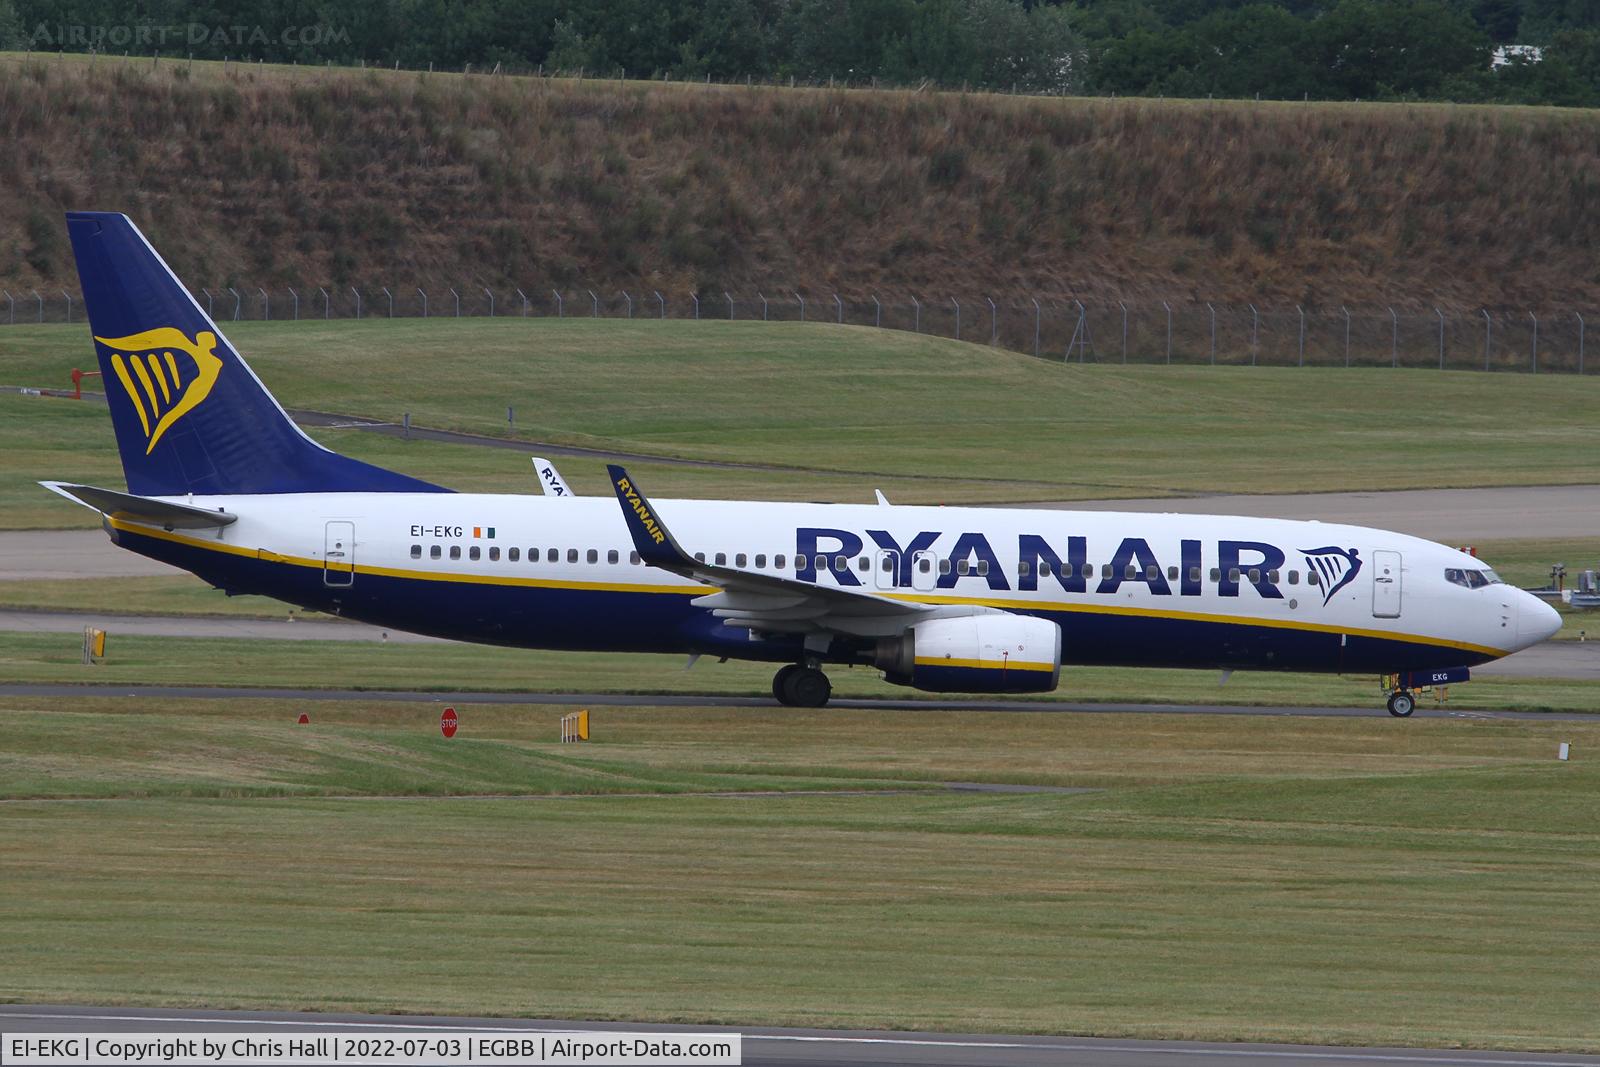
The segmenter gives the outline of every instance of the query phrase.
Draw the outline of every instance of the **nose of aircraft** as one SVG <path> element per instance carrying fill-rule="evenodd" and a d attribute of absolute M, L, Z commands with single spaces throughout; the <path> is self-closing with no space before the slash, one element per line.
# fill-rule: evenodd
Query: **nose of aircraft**
<path fill-rule="evenodd" d="M 1519 589 L 1517 602 L 1518 614 L 1518 647 L 1525 648 L 1537 644 L 1552 637 L 1562 628 L 1563 622 L 1559 613 L 1543 600 Z"/>

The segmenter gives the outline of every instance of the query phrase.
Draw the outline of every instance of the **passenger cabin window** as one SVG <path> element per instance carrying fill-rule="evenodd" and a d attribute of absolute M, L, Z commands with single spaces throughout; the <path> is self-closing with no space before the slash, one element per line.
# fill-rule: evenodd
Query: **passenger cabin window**
<path fill-rule="evenodd" d="M 520 557 L 520 549 L 517 547 L 512 547 L 507 550 L 507 557 L 509 562 L 518 562 Z"/>
<path fill-rule="evenodd" d="M 640 565 L 641 559 L 637 551 L 630 552 L 629 561 L 631 565 Z"/>
<path fill-rule="evenodd" d="M 1125 580 L 1132 580 L 1138 578 L 1138 567 L 1134 564 L 1130 563 L 1125 566 L 1124 576 Z"/>
<path fill-rule="evenodd" d="M 1229 569 L 1229 581 L 1236 583 L 1240 580 L 1241 574 L 1240 569 L 1236 567 Z"/>
<path fill-rule="evenodd" d="M 981 560 L 977 562 L 977 574 L 980 576 L 987 576 L 989 572 L 989 564 L 987 560 Z"/>
<path fill-rule="evenodd" d="M 1156 564 L 1147 565 L 1146 572 L 1146 580 L 1150 582 L 1157 581 L 1160 577 L 1160 569 Z"/>
<path fill-rule="evenodd" d="M 613 549 L 608 551 L 607 556 L 607 562 L 610 564 L 617 564 L 619 561 L 619 554 L 618 550 Z"/>
<path fill-rule="evenodd" d="M 1272 583 L 1277 583 L 1280 579 L 1280 571 L 1273 569 L 1267 572 L 1268 581 Z"/>
<path fill-rule="evenodd" d="M 1174 581 L 1178 580 L 1179 574 L 1179 568 L 1174 565 L 1169 565 L 1168 570 L 1168 581 Z"/>
<path fill-rule="evenodd" d="M 1200 583 L 1202 576 L 1202 572 L 1200 567 L 1196 566 L 1192 566 L 1189 570 L 1188 578 L 1191 583 Z"/>
<path fill-rule="evenodd" d="M 492 561 L 498 561 L 500 558 L 500 549 L 496 546 L 490 546 L 488 553 L 488 558 Z"/>
<path fill-rule="evenodd" d="M 774 556 L 773 563 L 774 568 L 780 570 L 784 569 L 785 565 L 785 557 L 782 553 Z"/>
<path fill-rule="evenodd" d="M 429 558 L 435 560 L 440 559 L 442 553 L 440 545 L 431 545 L 429 552 Z"/>
<path fill-rule="evenodd" d="M 727 561 L 726 553 L 719 552 L 715 554 L 714 563 L 718 566 L 725 566 Z"/>
<path fill-rule="evenodd" d="M 932 560 L 927 556 L 922 556 L 917 559 L 917 568 L 919 572 L 925 575 L 931 573 L 932 569 Z"/>
<path fill-rule="evenodd" d="M 742 568 L 746 567 L 748 558 L 745 553 L 738 553 L 735 557 L 735 566 Z"/>
<path fill-rule="evenodd" d="M 1082 566 L 1082 577 L 1087 578 L 1092 578 L 1094 575 L 1094 565 L 1090 563 L 1084 563 Z"/>
<path fill-rule="evenodd" d="M 939 560 L 938 568 L 941 575 L 948 575 L 951 571 L 951 561 L 947 558 Z"/>
<path fill-rule="evenodd" d="M 1307 584 L 1313 586 L 1319 586 L 1321 583 L 1321 578 L 1319 572 L 1312 570 L 1308 570 L 1306 576 Z"/>
<path fill-rule="evenodd" d="M 849 562 L 847 558 L 843 556 L 835 556 L 833 562 L 833 569 L 836 573 L 844 571 L 848 569 Z"/>
<path fill-rule="evenodd" d="M 1299 579 L 1299 571 L 1292 569 L 1287 574 L 1287 579 L 1289 586 L 1298 585 Z"/>
<path fill-rule="evenodd" d="M 1030 566 L 1029 561 L 1023 560 L 1018 563 L 1018 576 L 1028 576 L 1030 573 Z M 1048 563 L 1041 563 L 1041 573 L 1044 568 L 1048 567 Z"/>
<path fill-rule="evenodd" d="M 419 544 L 412 544 L 410 551 L 410 556 L 414 559 L 420 559 L 422 554 L 422 546 Z"/>
<path fill-rule="evenodd" d="M 870 561 L 868 557 L 859 557 L 857 561 L 857 569 L 862 572 L 866 572 L 870 570 Z"/>
<path fill-rule="evenodd" d="M 546 553 L 546 561 L 552 563 L 559 562 L 559 551 L 554 548 L 549 548 Z"/>
<path fill-rule="evenodd" d="M 970 565 L 969 561 L 965 560 L 960 560 L 956 566 L 957 575 L 966 575 L 969 573 Z"/>
<path fill-rule="evenodd" d="M 459 545 L 451 545 L 449 551 L 449 558 L 452 560 L 459 560 L 461 557 L 461 549 Z"/>
<path fill-rule="evenodd" d="M 704 563 L 706 558 L 704 552 L 696 552 L 695 555 L 695 559 L 699 562 Z"/>
<path fill-rule="evenodd" d="M 757 569 L 765 569 L 766 565 L 766 554 L 756 554 L 754 558 L 754 564 Z"/>
<path fill-rule="evenodd" d="M 894 560 L 890 555 L 885 555 L 881 561 L 881 570 L 886 573 L 894 571 Z"/>
<path fill-rule="evenodd" d="M 1107 564 L 1102 565 L 1102 578 L 1109 580 L 1112 576 L 1113 572 L 1111 564 L 1107 563 Z"/>
<path fill-rule="evenodd" d="M 1052 564 L 1048 561 L 1043 560 L 1039 562 L 1038 572 L 1041 577 L 1051 577 L 1053 572 Z M 1024 562 L 1021 573 L 1027 574 L 1027 564 Z"/>
<path fill-rule="evenodd" d="M 579 560 L 579 552 L 576 548 L 567 550 L 566 559 L 568 563 L 577 563 Z"/>
<path fill-rule="evenodd" d="M 807 561 L 807 556 L 798 554 L 793 558 L 794 568 L 798 571 L 806 569 Z"/>
<path fill-rule="evenodd" d="M 1211 582 L 1216 583 L 1220 581 L 1220 568 L 1214 567 L 1210 569 L 1209 577 Z"/>
<path fill-rule="evenodd" d="M 590 564 L 596 564 L 599 559 L 599 555 L 596 549 L 590 548 L 586 553 L 586 562 Z"/>
<path fill-rule="evenodd" d="M 479 546 L 474 545 L 469 547 L 469 559 L 473 561 L 479 560 L 481 556 L 481 550 Z"/>

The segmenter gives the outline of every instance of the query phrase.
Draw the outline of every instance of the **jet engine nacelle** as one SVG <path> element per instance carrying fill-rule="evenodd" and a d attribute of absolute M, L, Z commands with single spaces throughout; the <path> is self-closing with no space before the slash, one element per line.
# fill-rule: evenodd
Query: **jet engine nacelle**
<path fill-rule="evenodd" d="M 931 620 L 915 624 L 905 635 L 878 642 L 874 662 L 890 682 L 933 692 L 1016 693 L 1053 691 L 1058 684 L 1061 657 L 1061 630 L 1054 622 L 1033 617 L 999 613 Z"/>

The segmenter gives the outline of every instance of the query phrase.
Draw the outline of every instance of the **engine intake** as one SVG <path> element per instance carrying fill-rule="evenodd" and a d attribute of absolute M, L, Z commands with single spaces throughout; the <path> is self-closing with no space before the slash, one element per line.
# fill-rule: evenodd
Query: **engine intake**
<path fill-rule="evenodd" d="M 987 614 L 956 618 L 931 620 L 916 624 L 902 636 L 878 641 L 873 665 L 883 670 L 888 681 L 932 692 L 1014 693 L 1053 691 L 1058 685 L 1061 651 L 1061 630 L 1054 622 L 1033 617 L 1007 614 Z"/>

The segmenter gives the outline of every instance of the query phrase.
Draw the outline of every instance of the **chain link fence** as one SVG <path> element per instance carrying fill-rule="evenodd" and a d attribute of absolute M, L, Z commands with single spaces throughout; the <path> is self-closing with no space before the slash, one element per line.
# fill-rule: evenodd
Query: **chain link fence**
<path fill-rule="evenodd" d="M 1151 364 L 1393 367 L 1584 374 L 1590 368 L 1585 319 L 1600 317 L 1580 310 L 1481 309 L 1475 312 L 1411 307 L 1293 307 L 1140 300 L 1108 303 L 1056 298 L 876 296 L 790 288 L 741 292 L 685 293 L 604 288 L 497 289 L 479 286 L 421 288 L 413 286 L 279 287 L 230 286 L 195 290 L 195 298 L 217 322 L 370 318 L 527 317 L 805 321 L 877 327 L 953 338 L 1066 362 Z M 8 325 L 83 321 L 82 300 L 75 292 L 0 291 L 0 321 Z"/>

